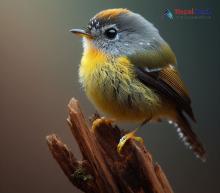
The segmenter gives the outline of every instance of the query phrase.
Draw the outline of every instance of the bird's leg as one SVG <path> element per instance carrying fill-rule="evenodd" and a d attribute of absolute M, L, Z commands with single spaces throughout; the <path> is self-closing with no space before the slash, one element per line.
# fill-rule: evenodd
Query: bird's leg
<path fill-rule="evenodd" d="M 143 142 L 143 139 L 142 138 L 135 135 L 135 134 L 139 128 L 136 128 L 135 130 L 124 135 L 120 140 L 117 146 L 117 150 L 120 155 L 122 150 L 122 149 L 127 141 L 130 139 L 134 139 L 134 140 L 139 142 Z"/>
<path fill-rule="evenodd" d="M 133 131 L 128 133 L 121 138 L 118 144 L 117 149 L 118 153 L 121 154 L 122 149 L 126 142 L 130 139 L 134 139 L 134 140 L 142 143 L 145 141 L 140 137 L 136 136 L 135 134 L 139 128 L 140 129 L 144 125 L 151 119 L 146 119 L 141 123 L 140 127 L 137 128 Z"/>

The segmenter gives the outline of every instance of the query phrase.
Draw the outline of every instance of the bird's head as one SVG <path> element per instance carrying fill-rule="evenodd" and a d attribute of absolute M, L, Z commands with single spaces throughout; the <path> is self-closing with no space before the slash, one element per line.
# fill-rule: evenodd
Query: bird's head
<path fill-rule="evenodd" d="M 111 56 L 126 56 L 144 52 L 144 53 L 148 52 L 150 53 L 159 50 L 161 46 L 168 44 L 163 40 L 158 31 L 153 24 L 148 21 L 140 15 L 132 12 L 126 9 L 119 8 L 117 9 L 108 9 L 100 12 L 90 19 L 89 23 L 85 30 L 79 29 L 75 29 L 69 30 L 73 33 L 82 37 L 83 37 L 83 44 L 85 50 L 90 48 L 91 46 Z"/>

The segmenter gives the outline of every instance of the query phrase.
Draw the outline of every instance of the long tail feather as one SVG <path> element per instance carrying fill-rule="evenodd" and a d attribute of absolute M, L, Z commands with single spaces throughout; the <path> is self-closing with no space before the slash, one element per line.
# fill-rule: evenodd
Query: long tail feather
<path fill-rule="evenodd" d="M 177 131 L 181 139 L 187 147 L 193 151 L 195 153 L 196 157 L 200 158 L 202 161 L 206 161 L 206 151 L 196 135 L 193 131 L 191 127 L 191 126 L 182 112 L 178 112 L 177 118 L 176 118 L 175 122 L 169 121 L 169 123 L 173 123 L 174 125 L 177 129 Z"/>

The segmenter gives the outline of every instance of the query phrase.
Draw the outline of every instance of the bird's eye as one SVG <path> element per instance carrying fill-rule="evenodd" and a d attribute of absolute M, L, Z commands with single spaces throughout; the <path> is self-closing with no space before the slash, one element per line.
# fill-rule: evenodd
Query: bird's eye
<path fill-rule="evenodd" d="M 114 39 L 115 38 L 117 34 L 117 30 L 113 28 L 109 28 L 111 29 L 108 29 L 104 32 L 105 36 L 109 39 Z"/>

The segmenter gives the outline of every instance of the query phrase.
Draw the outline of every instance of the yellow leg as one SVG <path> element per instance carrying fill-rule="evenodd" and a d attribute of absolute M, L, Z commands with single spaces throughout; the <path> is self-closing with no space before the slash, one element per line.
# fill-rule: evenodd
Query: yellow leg
<path fill-rule="evenodd" d="M 138 128 L 133 131 L 123 136 L 120 140 L 118 144 L 117 149 L 118 153 L 121 154 L 122 149 L 126 143 L 129 139 L 134 139 L 135 141 L 142 142 L 143 144 L 143 140 L 142 138 L 135 135 L 135 134 L 138 129 Z"/>

